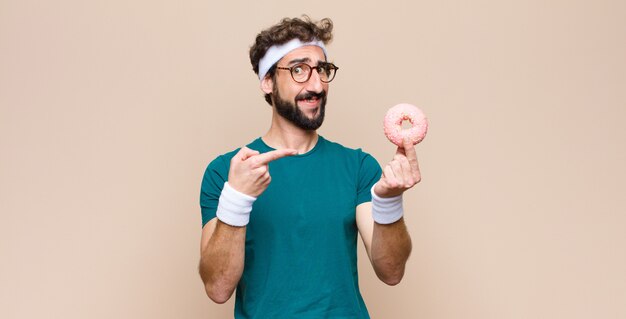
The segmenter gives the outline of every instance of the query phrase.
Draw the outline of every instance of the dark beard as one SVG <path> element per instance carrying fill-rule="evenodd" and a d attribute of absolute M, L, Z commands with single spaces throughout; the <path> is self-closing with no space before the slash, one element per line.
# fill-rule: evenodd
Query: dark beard
<path fill-rule="evenodd" d="M 317 130 L 323 123 L 325 112 L 326 96 L 326 92 L 316 93 L 307 92 L 306 94 L 300 95 L 295 98 L 293 103 L 282 99 L 274 86 L 273 95 L 274 104 L 278 114 L 298 127 L 304 130 Z M 297 101 L 300 99 L 307 99 L 311 97 L 317 97 L 320 99 L 319 112 L 315 118 L 309 119 L 297 106 Z"/>

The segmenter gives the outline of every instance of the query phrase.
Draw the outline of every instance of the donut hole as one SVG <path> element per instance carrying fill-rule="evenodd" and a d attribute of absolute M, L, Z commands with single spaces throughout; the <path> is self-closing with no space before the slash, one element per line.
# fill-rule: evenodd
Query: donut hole
<path fill-rule="evenodd" d="M 402 131 L 403 130 L 409 129 L 413 127 L 413 125 L 411 121 L 407 119 L 404 119 L 401 124 Z"/>

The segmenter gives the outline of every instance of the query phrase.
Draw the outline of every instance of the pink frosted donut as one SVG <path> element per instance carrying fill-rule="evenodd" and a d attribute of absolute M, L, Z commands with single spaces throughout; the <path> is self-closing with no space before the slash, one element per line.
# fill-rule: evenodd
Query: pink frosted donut
<path fill-rule="evenodd" d="M 427 120 L 424 114 L 420 109 L 413 105 L 405 103 L 401 103 L 394 106 L 387 111 L 384 120 L 384 131 L 387 138 L 393 143 L 398 146 L 402 146 L 404 137 L 409 137 L 414 145 L 422 141 L 427 132 L 428 126 Z M 408 120 L 412 125 L 412 127 L 407 129 L 402 130 L 402 121 Z"/>

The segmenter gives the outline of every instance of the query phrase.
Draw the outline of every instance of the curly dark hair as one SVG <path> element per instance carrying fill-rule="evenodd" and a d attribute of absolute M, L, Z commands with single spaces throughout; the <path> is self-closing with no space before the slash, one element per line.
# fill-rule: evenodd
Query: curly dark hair
<path fill-rule="evenodd" d="M 255 39 L 255 43 L 251 46 L 249 54 L 253 70 L 257 75 L 259 71 L 259 61 L 266 53 L 269 48 L 274 45 L 281 45 L 295 38 L 304 42 L 308 42 L 316 40 L 322 41 L 324 44 L 328 44 L 332 39 L 333 22 L 328 18 L 324 18 L 317 22 L 313 21 L 307 16 L 303 14 L 302 18 L 284 18 L 277 24 L 260 32 Z M 275 69 L 275 64 L 268 71 L 266 76 L 270 76 L 274 81 Z M 272 103 L 270 94 L 265 94 L 265 100 L 271 105 Z"/>

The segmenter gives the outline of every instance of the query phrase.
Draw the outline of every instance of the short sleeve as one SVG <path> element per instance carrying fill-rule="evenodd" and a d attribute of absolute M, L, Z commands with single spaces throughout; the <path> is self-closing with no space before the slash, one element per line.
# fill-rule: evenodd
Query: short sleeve
<path fill-rule="evenodd" d="M 209 164 L 204 174 L 202 181 L 200 197 L 200 202 L 202 217 L 202 227 L 204 225 L 216 216 L 216 212 L 220 196 L 225 182 L 227 182 L 229 166 L 223 156 L 219 156 Z"/>
<path fill-rule="evenodd" d="M 382 172 L 381 168 L 379 164 L 374 157 L 366 153 L 359 150 L 359 157 L 360 163 L 358 181 L 357 204 L 358 205 L 362 203 L 371 201 L 371 189 L 376 182 L 380 179 Z"/>

